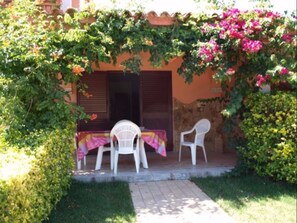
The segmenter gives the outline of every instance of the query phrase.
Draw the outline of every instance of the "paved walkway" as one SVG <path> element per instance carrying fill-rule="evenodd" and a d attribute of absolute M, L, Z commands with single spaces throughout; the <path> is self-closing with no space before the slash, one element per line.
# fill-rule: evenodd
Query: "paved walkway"
<path fill-rule="evenodd" d="M 236 223 L 227 214 L 198 187 L 195 184 L 188 180 L 170 180 L 168 181 L 142 182 L 130 183 L 129 185 L 131 192 L 133 202 L 137 216 L 137 223 L 160 223 L 158 222 L 167 223 L 201 223 Z"/>

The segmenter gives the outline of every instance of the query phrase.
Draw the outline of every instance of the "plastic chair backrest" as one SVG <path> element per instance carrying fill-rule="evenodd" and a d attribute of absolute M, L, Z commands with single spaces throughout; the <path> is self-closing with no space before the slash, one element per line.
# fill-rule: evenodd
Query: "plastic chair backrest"
<path fill-rule="evenodd" d="M 115 125 L 112 129 L 110 134 L 112 141 L 111 139 L 112 148 L 114 143 L 113 141 L 116 140 L 117 142 L 117 148 L 119 152 L 120 153 L 124 154 L 133 153 L 134 147 L 134 143 L 135 139 L 137 139 L 136 146 L 139 147 L 139 139 L 141 135 L 141 132 L 139 127 L 134 123 L 128 120 L 122 120 L 115 124 Z"/>
<path fill-rule="evenodd" d="M 198 145 L 202 143 L 203 143 L 205 135 L 210 129 L 211 125 L 210 121 L 207 119 L 202 119 L 198 121 L 195 125 L 196 136 L 195 137 L 195 144 Z"/>

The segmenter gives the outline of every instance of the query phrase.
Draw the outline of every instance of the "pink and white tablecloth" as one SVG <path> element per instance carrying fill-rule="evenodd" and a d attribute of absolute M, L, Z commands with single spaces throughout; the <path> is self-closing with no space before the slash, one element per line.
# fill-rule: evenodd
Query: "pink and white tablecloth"
<path fill-rule="evenodd" d="M 86 131 L 82 132 L 78 132 L 77 135 L 77 155 L 78 161 L 82 160 L 83 158 L 90 150 L 95 149 L 99 147 L 109 143 L 110 141 L 110 132 L 108 131 Z M 167 156 L 166 151 L 166 143 L 167 139 L 165 130 L 142 130 L 141 137 L 141 139 L 155 149 L 158 154 L 165 157 Z"/>

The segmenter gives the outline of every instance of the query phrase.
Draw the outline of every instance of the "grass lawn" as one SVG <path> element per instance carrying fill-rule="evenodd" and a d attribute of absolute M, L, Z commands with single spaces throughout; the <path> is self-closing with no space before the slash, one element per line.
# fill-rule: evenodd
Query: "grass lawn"
<path fill-rule="evenodd" d="M 284 183 L 278 183 L 262 178 L 255 176 L 243 176 L 241 177 L 218 177 L 198 178 L 194 178 L 191 180 L 195 183 L 227 212 L 236 222 L 245 223 L 278 223 L 282 222 L 287 223 L 296 223 L 296 185 L 291 185 Z"/>
<path fill-rule="evenodd" d="M 48 221 L 44 221 L 44 223 L 93 223 L 110 222 L 114 223 L 131 222 L 135 222 L 135 213 L 129 189 L 128 183 L 122 182 L 98 183 L 84 183 L 73 181 L 70 189 L 67 194 L 58 204 L 55 210 L 51 214 Z"/>

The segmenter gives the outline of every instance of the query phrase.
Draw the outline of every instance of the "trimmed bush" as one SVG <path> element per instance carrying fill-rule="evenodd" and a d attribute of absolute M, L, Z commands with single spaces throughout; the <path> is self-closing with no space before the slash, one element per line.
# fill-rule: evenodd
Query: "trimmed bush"
<path fill-rule="evenodd" d="M 73 129 L 70 128 L 62 130 L 55 130 L 47 136 L 42 146 L 38 148 L 35 155 L 27 155 L 23 152 L 18 154 L 10 150 L 6 153 L 13 154 L 8 156 L 14 157 L 9 161 L 6 154 L 2 155 L 2 168 L 0 165 L 0 174 L 3 173 L 2 169 L 9 167 L 10 162 L 21 169 L 12 172 L 10 176 L 0 176 L 0 222 L 22 222 L 39 223 L 46 219 L 55 205 L 70 186 L 71 172 L 74 163 L 73 154 L 74 149 L 73 138 Z"/>
<path fill-rule="evenodd" d="M 240 147 L 239 150 L 245 162 L 248 166 L 256 171 L 259 175 L 272 177 L 276 180 L 284 180 L 291 183 L 297 183 L 297 169 L 296 126 L 296 119 L 297 115 L 296 106 L 296 95 L 291 93 L 279 92 L 275 94 L 254 93 L 250 95 L 245 102 L 246 107 L 248 110 L 244 115 L 244 119 L 241 126 L 247 140 L 247 144 L 246 147 Z"/>

